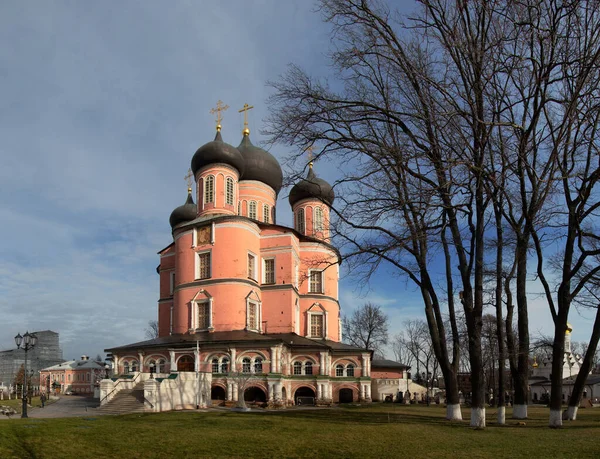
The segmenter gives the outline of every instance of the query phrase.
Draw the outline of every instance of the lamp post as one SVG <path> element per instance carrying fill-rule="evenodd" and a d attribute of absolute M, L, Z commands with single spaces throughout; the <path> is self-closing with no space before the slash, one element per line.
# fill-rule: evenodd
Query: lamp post
<path fill-rule="evenodd" d="M 105 369 L 105 379 L 109 379 L 109 372 L 110 366 L 107 364 L 106 363 L 104 367 Z"/>
<path fill-rule="evenodd" d="M 150 379 L 154 379 L 155 362 L 151 362 L 149 365 L 150 371 Z"/>
<path fill-rule="evenodd" d="M 24 369 L 24 378 L 23 385 L 24 387 L 22 399 L 22 418 L 28 418 L 27 413 L 27 396 L 28 398 L 27 389 L 27 352 L 35 347 L 37 342 L 37 338 L 35 334 L 31 334 L 27 331 L 22 337 L 19 333 L 15 338 L 15 342 L 18 349 L 22 348 L 25 352 Z"/>

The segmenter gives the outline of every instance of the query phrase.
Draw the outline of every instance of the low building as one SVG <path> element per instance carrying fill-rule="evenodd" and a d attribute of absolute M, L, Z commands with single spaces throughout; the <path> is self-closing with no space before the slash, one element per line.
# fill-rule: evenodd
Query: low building
<path fill-rule="evenodd" d="M 409 372 L 411 367 L 395 361 L 384 359 L 374 359 L 371 364 L 371 394 L 373 401 L 397 401 L 400 393 L 403 397 L 406 391 L 413 393 L 416 388 L 411 386 L 413 385 Z"/>
<path fill-rule="evenodd" d="M 88 356 L 83 355 L 80 360 L 76 360 L 66 361 L 40 370 L 41 391 L 47 393 L 77 394 L 82 395 L 97 396 L 99 381 L 105 376 L 105 371 L 103 363 L 90 360 Z"/>

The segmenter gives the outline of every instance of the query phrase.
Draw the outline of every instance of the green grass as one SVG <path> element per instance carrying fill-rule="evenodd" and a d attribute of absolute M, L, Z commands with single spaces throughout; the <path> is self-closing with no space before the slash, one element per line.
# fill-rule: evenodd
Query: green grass
<path fill-rule="evenodd" d="M 0 400 L 0 405 L 5 406 L 9 406 L 15 409 L 20 414 L 22 410 L 22 399 L 13 399 L 9 400 L 5 399 L 6 400 Z M 30 405 L 28 405 L 29 408 L 33 407 L 37 408 L 41 408 L 41 402 L 39 397 L 35 397 Z M 53 400 L 46 400 L 45 404 L 48 405 L 53 403 L 57 400 L 51 399 Z"/>
<path fill-rule="evenodd" d="M 206 413 L 182 412 L 119 416 L 103 416 L 84 418 L 10 420 L 0 421 L 0 458 L 96 458 L 111 457 L 136 458 L 239 457 L 248 458 L 259 457 L 280 458 L 291 457 L 348 458 L 352 457 L 473 458 L 595 458 L 599 456 L 600 409 L 581 409 L 577 421 L 566 423 L 563 429 L 547 428 L 548 409 L 531 407 L 526 426 L 518 426 L 507 411 L 507 426 L 495 425 L 495 409 L 488 409 L 488 426 L 484 431 L 469 428 L 468 410 L 462 410 L 465 421 L 452 423 L 444 420 L 445 409 L 440 407 L 384 405 L 365 407 L 348 407 L 337 409 L 236 413 L 227 411 Z"/>

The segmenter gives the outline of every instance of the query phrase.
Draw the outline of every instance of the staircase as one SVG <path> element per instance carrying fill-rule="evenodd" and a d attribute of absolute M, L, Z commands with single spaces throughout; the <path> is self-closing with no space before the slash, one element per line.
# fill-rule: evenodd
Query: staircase
<path fill-rule="evenodd" d="M 104 414 L 117 415 L 133 413 L 141 413 L 145 412 L 144 397 L 143 382 L 136 385 L 133 389 L 125 389 L 120 391 L 107 403 L 97 408 L 98 413 Z"/>

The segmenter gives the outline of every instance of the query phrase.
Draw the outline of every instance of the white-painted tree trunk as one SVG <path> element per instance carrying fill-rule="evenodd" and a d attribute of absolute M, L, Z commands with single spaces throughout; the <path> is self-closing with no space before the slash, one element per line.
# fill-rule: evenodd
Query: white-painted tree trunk
<path fill-rule="evenodd" d="M 485 428 L 486 424 L 485 415 L 485 408 L 477 408 L 473 407 L 471 411 L 471 418 L 470 425 L 471 427 L 480 428 Z"/>
<path fill-rule="evenodd" d="M 560 410 L 550 410 L 549 423 L 549 427 L 557 428 L 558 427 L 562 427 L 562 411 Z"/>
<path fill-rule="evenodd" d="M 460 404 L 448 404 L 447 407 L 447 412 L 446 419 L 452 421 L 462 421 L 462 414 L 460 406 Z"/>
<path fill-rule="evenodd" d="M 578 407 L 576 406 L 569 406 L 567 410 L 567 419 L 571 421 L 572 421 L 576 420 L 578 409 Z"/>
<path fill-rule="evenodd" d="M 528 413 L 528 408 L 526 404 L 521 404 L 517 405 L 513 405 L 513 419 L 527 419 Z"/>
<path fill-rule="evenodd" d="M 497 420 L 498 424 L 503 425 L 505 424 L 505 406 L 502 406 L 498 408 L 497 416 Z"/>

